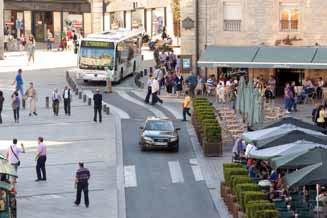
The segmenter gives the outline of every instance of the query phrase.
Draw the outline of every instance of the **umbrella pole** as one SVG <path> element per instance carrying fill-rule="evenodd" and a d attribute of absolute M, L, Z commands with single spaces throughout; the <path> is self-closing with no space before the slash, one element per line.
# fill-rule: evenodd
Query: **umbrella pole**
<path fill-rule="evenodd" d="M 317 194 L 316 198 L 317 204 L 317 217 L 320 218 L 319 203 L 319 184 L 316 184 L 316 190 Z"/>

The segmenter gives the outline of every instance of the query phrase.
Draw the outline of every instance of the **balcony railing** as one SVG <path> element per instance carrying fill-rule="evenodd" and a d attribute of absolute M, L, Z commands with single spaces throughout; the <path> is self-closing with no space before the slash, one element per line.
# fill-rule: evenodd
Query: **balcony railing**
<path fill-rule="evenodd" d="M 241 20 L 224 20 L 224 31 L 235 32 L 241 32 Z"/>
<path fill-rule="evenodd" d="M 283 32 L 294 32 L 298 31 L 298 20 L 280 20 L 280 30 Z"/>

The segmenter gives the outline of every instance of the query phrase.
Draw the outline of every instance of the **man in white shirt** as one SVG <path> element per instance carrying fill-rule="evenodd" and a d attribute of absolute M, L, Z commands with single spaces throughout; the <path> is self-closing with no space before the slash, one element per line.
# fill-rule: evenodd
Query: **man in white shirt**
<path fill-rule="evenodd" d="M 21 148 L 18 148 L 17 145 L 17 139 L 13 139 L 13 143 L 9 148 L 7 152 L 6 157 L 10 164 L 14 166 L 15 170 L 17 171 L 18 166 L 20 165 L 20 161 L 19 157 L 20 153 L 25 153 L 25 149 L 23 144 L 21 144 Z"/>
<path fill-rule="evenodd" d="M 66 115 L 70 116 L 71 112 L 71 90 L 67 87 L 69 86 L 65 86 L 65 88 L 63 92 L 64 107 L 65 115 Z"/>
<path fill-rule="evenodd" d="M 160 88 L 159 83 L 157 79 L 158 78 L 154 78 L 152 82 L 151 88 L 152 94 L 152 103 L 150 104 L 154 105 L 159 101 L 162 105 L 163 101 L 158 97 L 158 93 Z"/>

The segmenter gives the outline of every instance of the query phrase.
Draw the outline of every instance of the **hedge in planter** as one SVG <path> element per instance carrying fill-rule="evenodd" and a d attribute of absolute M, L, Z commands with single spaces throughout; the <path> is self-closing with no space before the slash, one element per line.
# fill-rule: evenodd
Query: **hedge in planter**
<path fill-rule="evenodd" d="M 249 191 L 260 191 L 260 187 L 257 184 L 253 183 L 252 179 L 248 177 L 248 179 L 244 179 L 243 181 L 240 181 L 240 184 L 236 184 L 235 192 L 236 194 L 237 200 L 238 202 L 242 202 L 242 196 L 244 192 Z"/>
<path fill-rule="evenodd" d="M 242 165 L 239 163 L 224 163 L 223 166 L 223 170 L 225 170 L 225 168 L 242 168 Z"/>
<path fill-rule="evenodd" d="M 264 192 L 256 191 L 244 191 L 246 192 L 242 192 L 241 197 L 241 206 L 244 210 L 248 202 L 258 200 L 266 200 L 267 198 L 266 194 L 262 193 Z"/>
<path fill-rule="evenodd" d="M 252 183 L 252 179 L 247 175 L 235 175 L 231 176 L 231 189 L 234 194 L 237 194 L 237 185 L 246 184 Z"/>
<path fill-rule="evenodd" d="M 226 184 L 230 186 L 231 186 L 230 176 L 231 177 L 233 175 L 248 175 L 248 173 L 246 169 L 242 168 L 225 168 L 224 172 L 224 176 Z"/>
<path fill-rule="evenodd" d="M 247 218 L 256 218 L 256 212 L 264 210 L 274 210 L 276 209 L 274 204 L 267 200 L 263 200 L 259 201 L 250 201 L 246 206 L 246 212 Z"/>
<path fill-rule="evenodd" d="M 256 212 L 256 216 L 253 218 L 276 218 L 280 217 L 278 215 L 278 211 L 276 210 L 266 209 L 268 210 L 261 210 Z"/>

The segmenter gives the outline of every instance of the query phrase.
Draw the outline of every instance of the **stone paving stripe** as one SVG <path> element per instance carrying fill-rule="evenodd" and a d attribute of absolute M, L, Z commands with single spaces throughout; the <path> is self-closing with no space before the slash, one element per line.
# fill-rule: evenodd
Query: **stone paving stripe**
<path fill-rule="evenodd" d="M 69 192 L 65 192 L 49 193 L 45 193 L 33 195 L 17 195 L 17 199 L 34 198 L 40 198 L 42 196 L 56 196 L 68 194 L 73 194 L 77 192 L 75 191 L 67 191 Z M 89 192 L 98 192 L 105 191 L 105 189 L 89 189 Z"/>
<path fill-rule="evenodd" d="M 135 166 L 133 165 L 129 165 L 131 166 L 124 166 L 124 170 L 125 184 L 125 188 L 132 187 L 137 187 L 137 183 L 136 174 Z"/>
<path fill-rule="evenodd" d="M 168 164 L 171 177 L 172 183 L 184 183 L 184 179 L 180 164 L 179 165 L 179 161 L 169 161 Z"/>
<path fill-rule="evenodd" d="M 202 181 L 204 180 L 200 166 L 199 167 L 197 159 L 190 159 L 190 162 L 194 177 L 195 177 L 195 181 Z"/>

